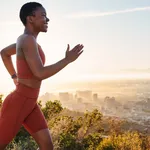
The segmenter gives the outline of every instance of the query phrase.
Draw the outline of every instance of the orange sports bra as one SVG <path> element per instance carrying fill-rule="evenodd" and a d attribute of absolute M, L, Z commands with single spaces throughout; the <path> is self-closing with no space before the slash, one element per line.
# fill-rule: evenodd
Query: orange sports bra
<path fill-rule="evenodd" d="M 16 59 L 17 71 L 17 77 L 21 79 L 36 79 L 36 78 L 33 74 L 28 64 L 25 59 Z M 39 54 L 43 63 L 44 66 L 45 63 L 45 56 L 43 51 L 41 47 L 38 45 L 38 48 Z"/>

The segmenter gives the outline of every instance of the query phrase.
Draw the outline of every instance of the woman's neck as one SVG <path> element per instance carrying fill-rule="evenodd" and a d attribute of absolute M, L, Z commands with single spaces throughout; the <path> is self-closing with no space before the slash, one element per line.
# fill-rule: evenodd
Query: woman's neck
<path fill-rule="evenodd" d="M 26 27 L 25 26 L 24 33 L 24 34 L 28 34 L 33 35 L 36 39 L 37 37 L 39 33 L 40 32 L 36 32 Z"/>

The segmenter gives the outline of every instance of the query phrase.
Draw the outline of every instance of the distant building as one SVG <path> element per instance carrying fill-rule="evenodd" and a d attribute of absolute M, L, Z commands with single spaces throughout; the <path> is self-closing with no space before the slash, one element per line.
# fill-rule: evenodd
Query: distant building
<path fill-rule="evenodd" d="M 38 100 L 41 100 L 41 104 L 44 106 L 47 101 L 50 101 L 59 100 L 58 97 L 59 96 L 57 96 L 52 93 L 50 93 L 46 92 L 46 93 L 38 98 Z"/>
<path fill-rule="evenodd" d="M 74 97 L 72 93 L 69 93 L 69 99 L 70 101 L 74 100 Z"/>
<path fill-rule="evenodd" d="M 83 101 L 83 99 L 81 98 L 77 98 L 77 102 L 80 103 L 84 102 Z"/>
<path fill-rule="evenodd" d="M 59 92 L 59 97 L 60 101 L 68 101 L 70 98 L 70 96 L 68 92 L 61 92 L 60 94 Z"/>
<path fill-rule="evenodd" d="M 109 96 L 105 97 L 104 102 L 104 104 L 105 108 L 110 109 L 118 109 L 121 105 L 117 100 L 116 102 L 115 97 L 107 97 Z"/>
<path fill-rule="evenodd" d="M 123 106 L 124 109 L 132 109 L 134 107 L 135 103 L 135 101 L 127 101 Z"/>
<path fill-rule="evenodd" d="M 89 100 L 93 99 L 92 98 L 92 91 L 86 90 L 84 91 L 77 91 L 76 94 L 79 99 L 79 97 Z"/>
<path fill-rule="evenodd" d="M 92 97 L 93 101 L 98 101 L 98 95 L 99 94 L 95 93 L 93 95 L 93 99 Z"/>
<path fill-rule="evenodd" d="M 150 108 L 150 99 L 149 97 L 146 101 L 146 106 L 149 110 Z"/>

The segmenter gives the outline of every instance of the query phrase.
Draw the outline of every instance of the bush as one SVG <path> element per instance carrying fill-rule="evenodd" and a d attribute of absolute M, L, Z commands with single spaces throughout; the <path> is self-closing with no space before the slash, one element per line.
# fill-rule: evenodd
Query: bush
<path fill-rule="evenodd" d="M 95 134 L 90 134 L 83 139 L 82 142 L 83 146 L 85 150 L 92 150 L 96 148 L 94 147 L 97 147 L 102 140 L 101 134 L 97 133 L 93 133 Z"/>
<path fill-rule="evenodd" d="M 76 139 L 72 134 L 68 133 L 63 133 L 61 134 L 60 134 L 58 142 L 59 146 L 59 150 L 79 150 L 83 149 L 81 144 L 80 143 L 76 141 Z"/>
<path fill-rule="evenodd" d="M 26 136 L 26 138 L 22 136 L 21 136 L 18 142 L 14 142 L 16 141 L 14 140 L 7 146 L 6 150 L 37 150 L 38 146 L 35 141 L 31 136 L 27 138 Z"/>
<path fill-rule="evenodd" d="M 121 134 L 116 136 L 115 134 L 109 137 L 104 139 L 99 145 L 97 148 L 97 150 L 142 150 L 142 139 L 141 139 L 139 134 L 136 132 L 127 132 L 123 134 Z"/>
<path fill-rule="evenodd" d="M 60 102 L 57 100 L 53 101 L 55 102 L 49 101 L 47 101 L 44 108 L 42 108 L 43 113 L 45 117 L 47 120 L 51 119 L 54 115 L 59 114 L 63 109 Z"/>

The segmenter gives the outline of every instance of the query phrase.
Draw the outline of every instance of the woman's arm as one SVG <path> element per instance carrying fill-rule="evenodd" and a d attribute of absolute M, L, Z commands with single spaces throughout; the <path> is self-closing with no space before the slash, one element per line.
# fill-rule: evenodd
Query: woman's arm
<path fill-rule="evenodd" d="M 16 43 L 12 44 L 5 48 L 0 51 L 1 57 L 6 68 L 10 75 L 11 76 L 15 74 L 16 74 L 16 72 L 13 65 L 12 61 L 11 56 L 12 55 L 16 54 L 16 44 L 14 44 Z"/>
<path fill-rule="evenodd" d="M 70 63 L 76 60 L 83 51 L 82 52 L 83 45 L 79 45 L 75 46 L 72 50 L 69 50 L 69 44 L 67 49 L 65 58 L 52 65 L 46 66 L 44 67 L 39 55 L 38 50 L 37 44 L 35 38 L 32 36 L 26 36 L 23 41 L 22 47 L 21 47 L 24 53 L 24 55 L 29 66 L 32 71 L 32 72 L 38 79 L 42 80 L 52 76 L 61 70 Z"/>

